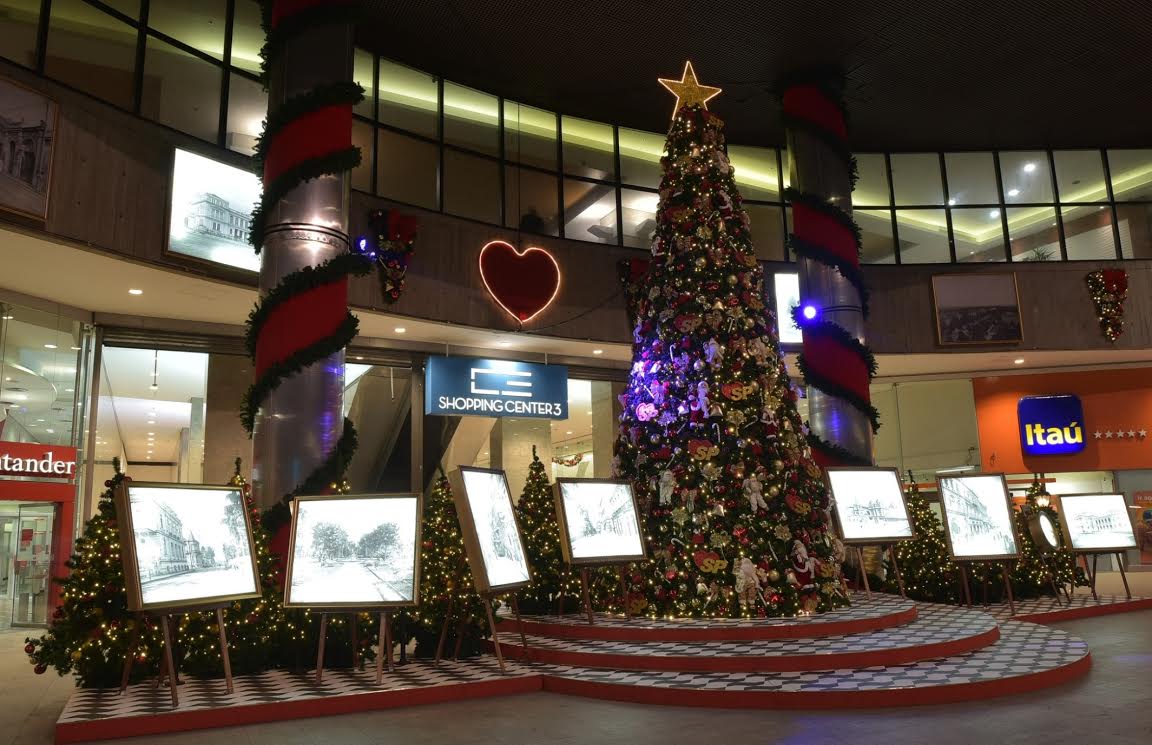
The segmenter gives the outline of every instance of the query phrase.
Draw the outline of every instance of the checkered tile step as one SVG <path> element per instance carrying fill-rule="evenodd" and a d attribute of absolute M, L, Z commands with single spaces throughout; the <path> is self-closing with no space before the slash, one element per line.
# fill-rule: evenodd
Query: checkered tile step
<path fill-rule="evenodd" d="M 1015 601 L 1015 614 L 1012 613 L 1007 603 L 993 605 L 988 607 L 974 606 L 978 610 L 982 610 L 992 615 L 998 620 L 1008 620 L 1012 618 L 1042 622 L 1058 622 L 1062 616 L 1074 618 L 1135 610 L 1152 607 L 1152 598 L 1134 597 L 1129 599 L 1125 596 L 1100 594 L 1097 600 L 1084 588 L 1078 588 L 1070 600 L 1062 595 L 1059 603 L 1055 598 L 1049 597 L 1021 600 Z"/>
<path fill-rule="evenodd" d="M 588 624 L 583 613 L 571 613 L 560 616 L 544 614 L 523 616 L 526 631 L 540 635 L 582 639 L 618 639 L 641 640 L 650 637 L 694 641 L 722 639 L 758 639 L 815 637 L 898 626 L 914 619 L 917 611 L 915 602 L 897 596 L 875 593 L 870 596 L 858 592 L 851 595 L 851 605 L 825 613 L 789 618 L 721 618 L 715 619 L 630 617 L 600 613 L 593 613 L 594 624 Z M 500 610 L 501 619 L 511 631 L 518 629 L 511 610 L 505 607 Z"/>
<path fill-rule="evenodd" d="M 685 642 L 679 641 L 642 641 L 554 638 L 537 634 L 528 635 L 529 659 L 547 663 L 576 664 L 589 667 L 652 670 L 813 670 L 857 664 L 900 663 L 971 651 L 996 641 L 998 634 L 996 621 L 988 614 L 973 610 L 924 604 L 919 606 L 917 619 L 902 627 L 838 636 L 769 640 Z M 500 633 L 500 640 L 508 655 L 520 658 L 524 656 L 520 635 L 512 630 Z"/>

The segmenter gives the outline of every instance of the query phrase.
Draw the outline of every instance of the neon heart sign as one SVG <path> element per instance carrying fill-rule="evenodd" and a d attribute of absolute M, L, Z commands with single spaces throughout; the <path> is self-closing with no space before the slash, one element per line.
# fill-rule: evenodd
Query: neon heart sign
<path fill-rule="evenodd" d="M 504 240 L 494 240 L 482 247 L 479 257 L 479 266 L 481 277 L 489 293 L 501 308 L 522 324 L 531 320 L 548 308 L 559 292 L 561 275 L 559 264 L 549 252 L 539 247 L 530 247 L 520 251 Z"/>

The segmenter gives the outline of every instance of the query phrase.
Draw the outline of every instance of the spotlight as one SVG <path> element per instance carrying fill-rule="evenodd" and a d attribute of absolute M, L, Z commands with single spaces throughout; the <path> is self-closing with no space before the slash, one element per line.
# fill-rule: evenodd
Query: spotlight
<path fill-rule="evenodd" d="M 812 320 L 816 318 L 818 311 L 815 305 L 807 304 L 802 307 L 801 314 L 804 319 L 808 320 Z"/>

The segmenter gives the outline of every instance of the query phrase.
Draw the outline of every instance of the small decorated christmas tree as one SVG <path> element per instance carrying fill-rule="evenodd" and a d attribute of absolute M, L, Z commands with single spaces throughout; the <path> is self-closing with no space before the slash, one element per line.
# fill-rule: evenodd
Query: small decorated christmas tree
<path fill-rule="evenodd" d="M 517 515 L 531 566 L 533 578 L 532 584 L 519 593 L 519 604 L 524 613 L 544 613 L 557 612 L 561 606 L 572 612 L 579 610 L 581 586 L 578 576 L 563 559 L 553 493 L 544 465 L 533 446 L 533 461 L 530 465 L 523 493 L 517 505 Z"/>
<path fill-rule="evenodd" d="M 1015 564 L 1012 576 L 1014 592 L 1021 597 L 1033 597 L 1052 593 L 1053 580 L 1057 586 L 1065 585 L 1080 586 L 1087 585 L 1087 580 L 1082 569 L 1076 566 L 1075 555 L 1067 545 L 1058 516 L 1050 501 L 1050 496 L 1040 478 L 1035 478 L 1026 493 L 1023 508 L 1015 511 L 1014 517 L 1020 542 L 1020 559 Z M 1028 524 L 1031 515 L 1038 512 L 1049 515 L 1061 546 L 1056 552 L 1042 553 L 1035 544 Z"/>
<path fill-rule="evenodd" d="M 920 491 L 909 470 L 906 501 L 916 539 L 903 541 L 896 544 L 896 554 L 908 598 L 918 600 L 946 603 L 959 602 L 960 596 L 958 568 L 949 555 L 943 525 Z M 892 592 L 898 591 L 894 572 L 889 571 L 887 589 Z"/>
<path fill-rule="evenodd" d="M 475 591 L 449 480 L 441 471 L 426 501 L 422 527 L 420 604 L 415 610 L 401 612 L 395 620 L 395 638 L 405 644 L 408 640 L 400 636 L 406 628 L 416 639 L 415 655 L 419 657 L 433 657 L 436 653 L 446 618 L 448 622 L 443 654 L 451 657 L 459 646 L 461 658 L 482 653 L 482 640 L 490 635 L 483 601 Z"/>

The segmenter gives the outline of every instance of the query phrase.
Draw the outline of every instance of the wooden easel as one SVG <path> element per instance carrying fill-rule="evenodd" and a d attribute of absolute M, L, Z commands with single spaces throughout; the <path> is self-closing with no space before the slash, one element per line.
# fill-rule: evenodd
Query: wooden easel
<path fill-rule="evenodd" d="M 581 565 L 580 570 L 583 602 L 587 620 L 590 625 L 594 624 L 594 620 L 590 589 L 590 565 Z M 623 611 L 625 618 L 631 618 L 631 613 L 628 603 L 627 570 L 625 563 L 616 566 Z"/>
<path fill-rule="evenodd" d="M 481 593 L 480 596 L 485 608 L 492 635 L 494 649 L 501 671 L 506 673 L 506 668 L 498 636 L 496 621 L 493 609 L 493 604 L 498 597 L 506 596 L 514 612 L 522 642 L 525 659 L 528 658 L 529 648 L 524 627 L 523 619 L 519 608 L 517 595 L 513 592 L 497 592 L 495 593 Z M 439 663 L 443 658 L 444 648 L 454 605 L 453 598 L 450 596 L 442 626 L 434 662 Z M 456 641 L 452 659 L 458 659 L 462 650 L 463 634 L 467 619 L 461 617 L 457 625 Z"/>
<path fill-rule="evenodd" d="M 324 669 L 324 656 L 329 615 L 337 613 L 352 613 L 350 626 L 352 639 L 353 670 L 363 669 L 359 646 L 359 614 L 372 611 L 340 609 L 337 611 L 322 611 L 321 616 L 315 680 L 317 684 L 322 684 Z M 379 610 L 379 649 L 376 657 L 375 672 L 375 681 L 378 686 L 383 680 L 383 667 L 386 662 L 389 673 L 394 671 L 390 617 L 390 609 Z"/>
<path fill-rule="evenodd" d="M 869 545 L 878 545 L 883 555 L 885 548 L 885 544 L 853 544 L 856 552 L 859 570 L 862 578 L 867 598 L 871 598 L 872 595 L 867 571 L 864 564 L 863 548 Z M 905 587 L 897 558 L 894 544 L 886 544 L 888 554 L 893 566 L 901 596 L 907 598 Z"/>
<path fill-rule="evenodd" d="M 1117 563 L 1126 594 L 1126 599 L 1131 600 L 1132 596 L 1124 567 L 1124 551 L 1085 552 L 1078 552 L 1083 560 L 1086 575 L 1089 581 L 1089 587 L 1094 600 L 1099 602 L 1099 597 L 1096 590 L 1097 570 L 1097 560 L 1100 555 L 1114 555 L 1117 559 Z M 1093 558 L 1089 567 L 1088 556 Z"/>
<path fill-rule="evenodd" d="M 162 632 L 164 643 L 164 650 L 158 675 L 152 687 L 158 688 L 162 680 L 167 677 L 173 707 L 179 707 L 178 687 L 180 683 L 176 666 L 174 660 L 173 649 L 175 634 L 172 627 L 173 616 L 205 611 L 210 609 L 199 608 L 184 610 L 169 610 L 157 617 Z M 135 661 L 142 628 L 150 614 L 144 612 L 136 613 L 135 625 L 124 664 L 119 692 L 122 694 L 127 688 Z M 219 636 L 219 641 L 225 676 L 226 692 L 230 694 L 234 693 L 234 689 L 227 638 L 222 606 L 215 606 L 215 610 Z"/>
<path fill-rule="evenodd" d="M 956 561 L 959 571 L 962 588 L 962 599 L 967 607 L 973 607 L 971 591 L 967 567 L 976 563 L 994 564 L 999 563 L 1010 610 L 1010 615 L 1015 615 L 1015 609 L 1014 596 L 1011 585 L 1009 565 L 1009 561 L 999 562 L 985 561 L 981 562 L 965 561 Z M 984 605 L 988 606 L 988 593 L 987 582 L 984 586 Z"/>

